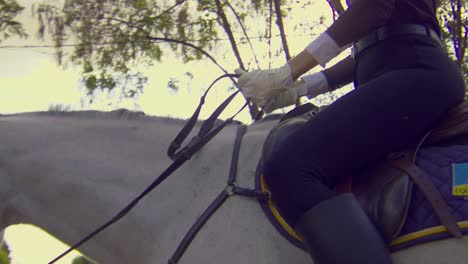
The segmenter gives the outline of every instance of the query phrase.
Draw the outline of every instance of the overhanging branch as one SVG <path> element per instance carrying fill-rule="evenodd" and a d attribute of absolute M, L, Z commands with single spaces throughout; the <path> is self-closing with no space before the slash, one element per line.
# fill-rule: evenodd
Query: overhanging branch
<path fill-rule="evenodd" d="M 230 41 L 231 47 L 238 62 L 240 68 L 245 70 L 245 67 L 238 49 L 237 44 L 232 32 L 230 24 L 226 16 L 222 6 L 220 2 L 220 0 L 215 0 L 218 15 L 221 19 L 222 22 L 221 25 L 225 31 Z"/>
<path fill-rule="evenodd" d="M 173 43 L 189 47 L 196 50 L 204 55 L 218 67 L 225 73 L 229 73 L 216 61 L 213 56 L 201 48 L 191 43 L 185 41 L 174 39 L 163 37 L 157 37 L 151 36 L 151 34 L 145 30 L 135 24 L 128 21 L 123 20 L 116 18 L 102 17 L 104 18 L 92 18 L 90 19 L 100 20 L 104 20 L 115 21 L 121 23 L 125 25 L 129 28 L 132 28 L 144 33 L 146 36 L 146 38 L 155 41 Z"/>
<path fill-rule="evenodd" d="M 217 66 L 225 73 L 227 74 L 228 72 L 215 60 L 213 56 L 212 56 L 207 52 L 194 44 L 179 40 L 175 39 L 168 38 L 162 37 L 155 37 L 148 35 L 147 34 L 147 38 L 154 41 L 166 42 L 171 43 L 175 43 L 181 45 L 183 45 L 189 47 L 198 51 L 204 55 Z"/>
<path fill-rule="evenodd" d="M 241 19 L 238 14 L 228 0 L 225 1 L 225 2 L 229 8 L 236 18 L 239 24 L 252 52 L 256 63 L 258 68 L 260 68 L 260 64 L 256 53 L 252 44 L 251 39 L 247 33 L 246 29 Z"/>
<path fill-rule="evenodd" d="M 273 0 L 274 4 L 276 16 L 276 23 L 279 29 L 282 43 L 286 58 L 286 61 L 289 61 L 291 58 L 286 36 L 283 22 L 281 10 L 280 0 Z"/>

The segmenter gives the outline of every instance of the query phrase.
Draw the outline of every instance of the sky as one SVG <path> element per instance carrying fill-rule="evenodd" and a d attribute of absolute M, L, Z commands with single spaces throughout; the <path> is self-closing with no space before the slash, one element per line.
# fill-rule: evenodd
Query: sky
<path fill-rule="evenodd" d="M 93 109 L 107 111 L 117 108 L 125 108 L 142 111 L 150 115 L 167 116 L 181 118 L 189 118 L 197 106 L 202 93 L 215 78 L 223 73 L 212 64 L 199 62 L 183 63 L 175 58 L 168 58 L 153 67 L 144 69 L 149 79 L 143 95 L 135 102 L 124 101 L 109 108 L 108 102 L 116 100 L 111 98 L 107 101 L 99 101 L 92 105 L 84 104 L 82 99 L 83 89 L 80 83 L 80 76 L 79 69 L 71 65 L 66 67 L 58 66 L 54 58 L 54 50 L 50 48 L 2 48 L 2 46 L 47 45 L 52 43 L 39 41 L 35 36 L 38 25 L 31 16 L 31 12 L 28 8 L 20 16 L 18 20 L 24 24 L 27 33 L 31 36 L 27 39 L 11 38 L 0 43 L 0 87 L 2 92 L 0 99 L 0 114 L 48 110 L 49 106 L 55 104 L 60 104 L 68 106 L 73 110 L 82 110 Z M 66 249 L 66 246 L 55 240 L 42 231 L 32 226 L 19 225 L 7 228 L 5 237 L 11 248 L 12 264 L 21 264 L 45 263 Z M 230 94 L 226 89 L 232 85 L 227 81 L 223 81 L 217 85 L 207 98 L 207 103 L 201 114 L 202 119 L 207 117 Z M 312 16 L 328 15 L 330 10 L 325 1 L 319 1 L 320 5 L 315 6 L 314 12 L 307 12 L 297 13 L 297 19 L 289 22 L 291 27 L 301 22 L 301 16 Z M 290 43 L 292 53 L 297 54 L 312 40 L 304 34 L 299 34 Z M 170 77 L 180 78 L 181 89 L 176 95 L 165 87 Z M 239 96 L 221 118 L 226 118 L 231 114 L 239 109 L 245 101 Z M 250 122 L 249 112 L 245 111 L 237 119 L 246 123 Z M 40 1 L 34 0 L 19 0 L 20 5 L 27 7 Z M 76 252 L 63 259 L 60 263 L 69 264 L 76 255 Z M 188 80 L 183 74 L 189 71 L 193 72 L 193 80 Z M 233 65 L 226 70 L 233 71 L 237 65 Z M 61 0 L 49 0 L 49 2 L 57 2 Z M 302 1 L 292 1 L 298 4 Z"/>

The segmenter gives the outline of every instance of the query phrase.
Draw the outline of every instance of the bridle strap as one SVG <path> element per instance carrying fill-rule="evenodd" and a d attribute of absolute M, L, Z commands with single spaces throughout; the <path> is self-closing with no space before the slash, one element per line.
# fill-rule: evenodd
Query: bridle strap
<path fill-rule="evenodd" d="M 188 136 L 192 130 L 198 120 L 201 109 L 205 102 L 206 97 L 208 93 L 214 85 L 219 81 L 224 78 L 231 78 L 236 77 L 239 75 L 231 74 L 224 74 L 217 78 L 212 83 L 208 88 L 200 99 L 200 103 L 192 116 L 179 133 L 171 143 L 168 149 L 167 154 L 172 160 L 176 160 L 181 151 L 177 152 L 181 146 L 183 142 Z M 219 116 L 239 92 L 241 90 L 238 90 L 227 98 L 211 115 L 208 119 L 204 121 L 197 136 L 195 136 L 192 140 L 197 140 L 197 138 L 205 136 L 213 127 L 215 123 Z"/>

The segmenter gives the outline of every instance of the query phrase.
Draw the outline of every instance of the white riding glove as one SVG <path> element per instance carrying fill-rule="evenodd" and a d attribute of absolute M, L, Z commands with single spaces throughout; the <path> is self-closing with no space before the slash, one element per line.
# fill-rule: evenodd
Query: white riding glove
<path fill-rule="evenodd" d="M 269 98 L 257 103 L 263 107 L 263 109 L 266 113 L 270 113 L 275 110 L 295 104 L 297 99 L 302 96 L 306 96 L 310 99 L 315 97 L 321 94 L 328 92 L 328 82 L 325 76 L 322 72 L 318 72 L 313 74 L 302 77 L 301 80 L 297 81 L 292 85 L 285 88 L 283 88 L 281 92 Z"/>
<path fill-rule="evenodd" d="M 295 82 L 292 86 L 282 89 L 282 91 L 268 99 L 260 103 L 259 105 L 263 106 L 263 110 L 267 113 L 271 113 L 275 110 L 295 104 L 297 99 L 302 96 L 307 95 L 308 91 L 304 81 L 300 80 Z"/>
<path fill-rule="evenodd" d="M 249 72 L 247 72 L 241 69 L 236 69 L 235 72 L 240 75 L 238 82 L 238 84 L 244 95 L 248 98 L 252 99 L 256 103 L 263 101 L 269 98 L 273 95 L 278 93 L 280 89 L 289 86 L 293 84 L 292 72 L 290 66 L 287 64 L 279 68 L 268 70 L 256 70 Z"/>
<path fill-rule="evenodd" d="M 302 78 L 300 79 L 304 81 L 308 91 L 307 96 L 310 100 L 311 99 L 319 95 L 329 92 L 328 80 L 326 78 L 325 74 L 322 72 L 318 72 L 312 74 L 301 77 Z"/>

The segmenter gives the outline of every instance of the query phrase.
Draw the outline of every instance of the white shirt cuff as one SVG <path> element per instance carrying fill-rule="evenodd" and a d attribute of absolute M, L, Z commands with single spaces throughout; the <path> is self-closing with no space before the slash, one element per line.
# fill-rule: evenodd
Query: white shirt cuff
<path fill-rule="evenodd" d="M 317 61 L 322 67 L 325 67 L 327 62 L 328 62 L 333 58 L 343 51 L 346 47 L 339 47 L 335 40 L 331 37 L 328 33 L 324 32 L 317 38 L 306 47 L 306 51 L 310 53 Z"/>

